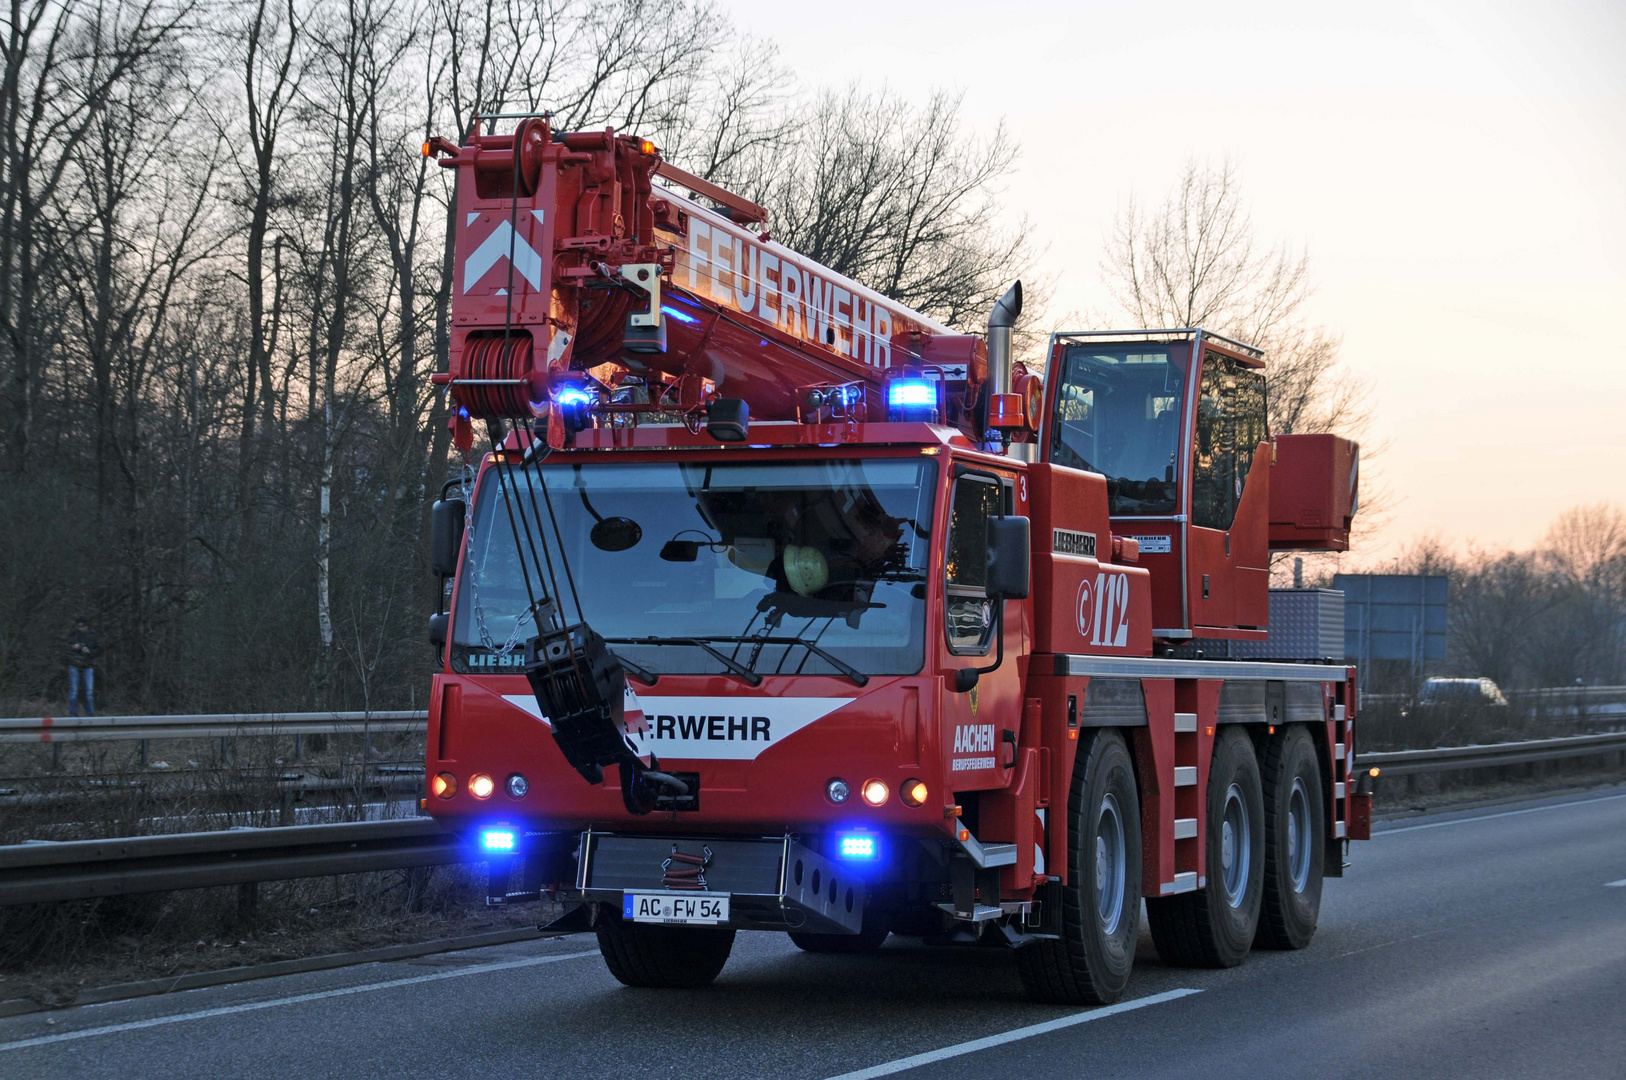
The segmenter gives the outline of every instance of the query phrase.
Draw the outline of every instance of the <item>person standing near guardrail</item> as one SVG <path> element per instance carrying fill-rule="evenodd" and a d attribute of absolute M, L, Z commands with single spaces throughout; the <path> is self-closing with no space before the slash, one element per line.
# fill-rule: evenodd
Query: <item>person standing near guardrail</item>
<path fill-rule="evenodd" d="M 86 618 L 76 618 L 74 628 L 69 638 L 69 716 L 78 716 L 79 699 L 82 694 L 87 716 L 94 716 L 94 661 L 103 651 L 98 636 L 90 629 Z"/>

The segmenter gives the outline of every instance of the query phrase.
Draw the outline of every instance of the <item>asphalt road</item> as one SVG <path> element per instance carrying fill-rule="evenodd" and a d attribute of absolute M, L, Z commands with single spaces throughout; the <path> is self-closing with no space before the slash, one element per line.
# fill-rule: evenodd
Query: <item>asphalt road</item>
<path fill-rule="evenodd" d="M 822 1078 L 1143 1077 L 1626 1077 L 1626 787 L 1580 795 L 1391 823 L 1371 843 L 1357 845 L 1348 877 L 1328 882 L 1319 935 L 1298 953 L 1256 952 L 1241 968 L 1220 972 L 1164 968 L 1144 937 L 1129 999 L 1110 1010 L 1070 1010 L 1026 1002 L 1009 956 L 1001 952 L 930 950 L 894 938 L 877 956 L 858 958 L 802 955 L 781 935 L 741 934 L 729 965 L 714 988 L 693 992 L 634 991 L 619 986 L 605 971 L 590 937 L 569 938 L 277 979 L 0 1020 L 0 1078 L 251 1077 L 729 1077 Z"/>

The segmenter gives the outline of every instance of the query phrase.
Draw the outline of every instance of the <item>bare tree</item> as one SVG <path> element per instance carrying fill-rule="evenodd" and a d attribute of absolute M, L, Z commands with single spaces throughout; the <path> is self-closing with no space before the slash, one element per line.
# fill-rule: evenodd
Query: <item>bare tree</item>
<path fill-rule="evenodd" d="M 1595 680 L 1616 678 L 1626 669 L 1626 513 L 1618 504 L 1600 503 L 1570 508 L 1553 523 L 1540 547 L 1543 564 L 1569 595 L 1567 628 L 1570 639 L 1559 660 L 1570 668 L 1570 677 Z"/>
<path fill-rule="evenodd" d="M 1150 209 L 1133 199 L 1117 214 L 1101 267 L 1105 282 L 1122 313 L 1142 328 L 1204 327 L 1263 348 L 1270 365 L 1269 425 L 1274 433 L 1334 431 L 1345 434 L 1359 433 L 1370 420 L 1367 384 L 1339 366 L 1340 335 L 1306 322 L 1304 307 L 1314 289 L 1307 255 L 1281 244 L 1262 246 L 1246 211 L 1236 167 L 1228 160 L 1215 167 L 1190 161 L 1165 201 Z"/>
<path fill-rule="evenodd" d="M 275 419 L 271 364 L 283 312 L 276 296 L 281 280 L 281 241 L 272 242 L 273 304 L 266 306 L 266 256 L 283 161 L 284 123 L 296 99 L 301 71 L 298 52 L 302 43 L 302 19 L 292 0 L 249 0 L 234 13 L 234 24 L 226 37 L 228 64 L 235 68 L 243 95 L 230 103 L 235 115 L 221 119 L 220 130 L 237 133 L 244 146 L 237 162 L 240 187 L 238 196 L 246 216 L 244 266 L 250 351 L 245 363 L 238 445 L 238 504 L 245 541 L 255 536 L 256 493 L 261 461 L 255 430 L 269 428 Z"/>
<path fill-rule="evenodd" d="M 1007 229 L 1000 185 L 1014 167 L 1019 150 L 1002 124 L 984 139 L 966 133 L 960 120 L 961 96 L 938 91 L 918 106 L 888 91 L 867 91 L 855 85 L 838 92 L 823 92 L 800 111 L 794 137 L 765 142 L 759 150 L 737 154 L 735 163 L 714 170 L 728 184 L 761 202 L 769 211 L 774 238 L 813 259 L 952 326 L 977 329 L 991 304 L 1033 261 L 1030 226 L 1024 220 Z M 1029 303 L 1030 313 L 1043 307 L 1037 293 Z"/>
<path fill-rule="evenodd" d="M 478 113 L 550 110 L 555 131 L 612 126 L 652 137 L 677 163 L 729 184 L 750 176 L 782 194 L 779 234 L 939 317 L 980 324 L 983 305 L 1023 261 L 1024 231 L 1001 232 L 997 187 L 1015 159 L 1009 136 L 966 134 L 952 96 L 913 106 L 885 93 L 799 96 L 770 45 L 742 39 L 706 0 L 210 0 L 16 0 L 0 33 L 0 378 L 10 437 L 0 449 L 23 525 L 0 535 L 0 697 L 35 712 L 65 691 L 57 635 L 74 613 L 95 616 L 109 646 L 102 692 L 132 710 L 336 707 L 359 700 L 411 704 L 424 683 L 419 614 L 438 586 L 424 571 L 429 506 L 451 466 L 444 403 L 428 376 L 450 339 L 454 177 L 416 152 L 427 135 L 465 133 Z"/>
<path fill-rule="evenodd" d="M 178 33 L 191 5 L 154 0 L 93 4 L 73 0 L 19 0 L 12 4 L 0 33 L 0 209 L 0 341 L 5 345 L 13 420 L 10 444 L 12 468 L 27 470 L 41 373 L 47 358 L 40 331 L 51 324 L 47 286 L 56 270 L 58 233 L 50 211 L 75 152 L 103 109 L 110 94 L 152 51 Z"/>

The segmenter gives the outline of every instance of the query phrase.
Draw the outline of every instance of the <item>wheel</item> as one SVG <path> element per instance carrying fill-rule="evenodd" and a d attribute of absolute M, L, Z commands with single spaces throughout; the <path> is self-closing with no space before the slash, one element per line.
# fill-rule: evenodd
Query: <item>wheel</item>
<path fill-rule="evenodd" d="M 718 976 L 729 957 L 736 930 L 630 923 L 618 918 L 599 927 L 596 933 L 601 953 L 612 975 L 624 985 L 649 988 L 694 988 L 708 985 Z"/>
<path fill-rule="evenodd" d="M 813 933 L 793 931 L 789 932 L 790 939 L 801 950 L 812 953 L 831 954 L 868 954 L 878 951 L 890 935 L 888 927 L 877 919 L 873 920 L 867 907 L 862 928 L 858 934 L 843 934 Z"/>
<path fill-rule="evenodd" d="M 1131 974 L 1140 925 L 1142 854 L 1139 800 L 1132 761 L 1122 736 L 1113 729 L 1088 729 L 1081 736 L 1068 801 L 1068 880 L 1061 890 L 1061 937 L 1034 941 L 1017 952 L 1018 968 L 1029 995 L 1040 1001 L 1069 1004 L 1108 1004 L 1120 998 Z"/>
<path fill-rule="evenodd" d="M 1264 881 L 1265 843 L 1263 796 L 1259 765 L 1251 741 L 1241 729 L 1227 726 L 1216 739 L 1207 792 L 1206 884 L 1194 892 L 1148 900 L 1148 913 L 1154 942 L 1163 961 L 1176 966 L 1232 967 L 1244 961 L 1258 930 Z"/>
<path fill-rule="evenodd" d="M 1303 727 L 1291 726 L 1269 742 L 1263 764 L 1265 839 L 1265 866 L 1260 944 L 1273 948 L 1302 949 L 1309 943 L 1316 929 L 1323 884 L 1325 852 L 1324 795 L 1319 761 L 1309 733 Z"/>

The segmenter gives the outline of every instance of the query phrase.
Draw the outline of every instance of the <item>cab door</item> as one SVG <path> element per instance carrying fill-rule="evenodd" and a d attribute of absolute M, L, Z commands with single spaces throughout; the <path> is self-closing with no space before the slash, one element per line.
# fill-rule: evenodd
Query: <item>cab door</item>
<path fill-rule="evenodd" d="M 1025 655 L 1025 604 L 1019 600 L 1004 601 L 1004 618 L 996 618 L 995 601 L 987 593 L 988 520 L 1005 515 L 1026 514 L 1025 486 L 1017 478 L 960 465 L 954 476 L 947 509 L 947 538 L 942 572 L 943 620 L 938 632 L 943 680 L 940 735 L 945 776 L 951 791 L 966 791 L 1007 786 L 1014 761 L 1022 705 L 1018 658 Z M 995 670 L 981 674 L 976 686 L 964 693 L 955 691 L 955 672 L 961 668 L 988 668 L 998 652 L 998 633 L 1004 633 L 1004 659 Z"/>
<path fill-rule="evenodd" d="M 1199 637 L 1234 628 L 1264 628 L 1268 622 L 1268 548 L 1269 456 L 1264 375 L 1251 364 L 1208 347 L 1204 348 L 1195 404 L 1188 556 L 1191 624 Z"/>

